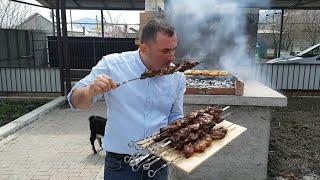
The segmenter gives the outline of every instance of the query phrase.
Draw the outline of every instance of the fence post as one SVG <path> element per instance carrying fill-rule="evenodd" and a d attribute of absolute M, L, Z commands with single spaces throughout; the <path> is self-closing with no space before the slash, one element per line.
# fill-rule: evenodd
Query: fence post
<path fill-rule="evenodd" d="M 60 73 L 60 77 L 61 95 L 64 96 L 65 94 L 64 77 L 64 65 L 63 56 L 61 54 L 61 37 L 60 20 L 60 13 L 59 8 L 60 10 L 59 1 L 60 0 L 56 0 L 56 18 L 57 26 L 56 24 L 57 30 L 57 49 L 58 55 L 55 57 L 59 58 Z"/>
<path fill-rule="evenodd" d="M 69 46 L 69 42 L 67 32 L 66 15 L 66 11 L 65 0 L 60 0 L 61 9 L 62 25 L 62 33 L 63 47 L 63 51 L 65 66 L 66 83 L 66 87 L 67 93 L 71 90 L 71 86 L 70 71 L 70 63 Z"/>

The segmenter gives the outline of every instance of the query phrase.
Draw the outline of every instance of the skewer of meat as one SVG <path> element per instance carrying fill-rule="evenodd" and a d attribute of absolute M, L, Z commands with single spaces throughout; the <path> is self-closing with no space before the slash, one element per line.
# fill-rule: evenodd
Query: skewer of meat
<path fill-rule="evenodd" d="M 139 77 L 124 81 L 116 84 L 118 88 L 121 85 L 126 84 L 126 83 L 140 79 L 140 80 L 144 79 L 149 78 L 166 75 L 172 74 L 176 72 L 184 72 L 184 71 L 192 68 L 199 64 L 199 62 L 188 62 L 188 61 L 183 63 L 176 66 L 172 66 L 165 68 L 153 71 L 151 70 L 149 70 L 144 73 Z"/>
<path fill-rule="evenodd" d="M 195 152 L 204 152 L 205 149 L 211 145 L 212 141 L 216 139 L 220 139 L 224 138 L 228 130 L 222 127 L 218 129 L 214 129 L 209 133 L 211 134 L 206 134 L 205 136 L 200 139 L 196 140 L 194 143 L 190 143 L 184 146 L 182 152 L 186 158 L 188 158 L 192 156 Z"/>
<path fill-rule="evenodd" d="M 169 137 L 171 136 L 173 132 L 177 131 L 178 129 L 186 127 L 187 125 L 192 123 L 196 123 L 200 121 L 205 121 L 203 120 L 211 121 L 213 118 L 216 124 L 222 122 L 220 116 L 223 111 L 224 110 L 216 107 L 208 107 L 205 109 L 200 109 L 193 112 L 192 112 L 185 117 L 187 118 L 183 118 L 176 121 L 172 124 L 171 123 L 168 127 L 161 129 L 160 130 L 160 134 L 154 138 L 154 141 L 158 142 L 167 137 Z M 200 117 L 199 118 L 199 119 L 196 118 Z"/>
<path fill-rule="evenodd" d="M 160 76 L 171 74 L 175 72 L 184 72 L 184 71 L 192 68 L 199 64 L 199 62 L 189 62 L 187 61 L 183 63 L 176 66 L 171 66 L 163 69 L 155 70 L 156 71 L 149 70 L 144 73 L 141 75 L 141 79 L 150 78 Z"/>

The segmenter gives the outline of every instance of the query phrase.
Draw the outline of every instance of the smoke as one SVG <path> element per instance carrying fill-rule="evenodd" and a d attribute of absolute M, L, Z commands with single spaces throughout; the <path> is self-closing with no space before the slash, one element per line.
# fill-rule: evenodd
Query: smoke
<path fill-rule="evenodd" d="M 235 74 L 240 74 L 247 77 L 251 76 L 254 59 L 255 49 L 251 47 L 251 56 L 249 55 L 248 38 L 249 38 L 247 30 L 258 26 L 253 26 L 248 28 L 247 23 L 254 23 L 254 20 L 250 19 L 247 14 L 249 10 L 242 8 L 245 4 L 239 4 L 239 1 L 222 0 L 203 0 L 199 1 L 189 0 L 174 0 L 169 2 L 169 17 L 176 28 L 179 43 L 179 47 L 177 50 L 177 58 L 196 59 L 203 61 L 201 69 L 223 69 Z M 254 47 L 256 42 L 252 42 Z"/>

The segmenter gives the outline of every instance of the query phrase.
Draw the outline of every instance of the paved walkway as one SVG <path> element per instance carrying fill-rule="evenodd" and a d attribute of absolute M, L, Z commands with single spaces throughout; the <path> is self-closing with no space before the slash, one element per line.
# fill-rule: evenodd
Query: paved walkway
<path fill-rule="evenodd" d="M 102 102 L 98 102 L 91 110 L 79 112 L 70 112 L 67 106 L 57 108 L 48 114 L 43 116 L 37 121 L 33 123 L 14 134 L 0 141 L 0 180 L 23 179 L 21 180 L 32 179 L 59 179 L 78 180 L 103 179 L 103 171 L 104 157 L 105 153 L 102 151 L 95 155 L 92 152 L 89 140 L 89 126 L 88 117 L 91 115 L 99 115 L 105 117 L 105 107 Z"/>

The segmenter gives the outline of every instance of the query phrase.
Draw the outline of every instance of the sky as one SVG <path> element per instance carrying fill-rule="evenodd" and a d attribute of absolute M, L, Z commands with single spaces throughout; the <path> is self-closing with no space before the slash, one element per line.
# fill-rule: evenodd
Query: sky
<path fill-rule="evenodd" d="M 111 15 L 112 19 L 119 19 L 117 23 L 139 24 L 139 15 L 140 11 L 109 11 Z M 71 11 L 72 17 L 72 21 L 76 21 L 76 20 L 88 17 L 92 18 L 96 18 L 96 14 L 100 20 L 100 10 L 73 10 Z M 51 20 L 51 15 L 50 17 L 51 10 L 46 8 L 36 7 L 34 7 L 35 11 L 47 18 Z M 35 0 L 21 0 L 23 1 L 31 3 L 41 5 Z M 67 20 L 69 23 L 70 19 L 70 10 L 67 10 L 66 14 L 67 16 Z M 104 11 L 104 18 L 108 21 L 110 20 L 108 15 L 106 11 Z"/>

